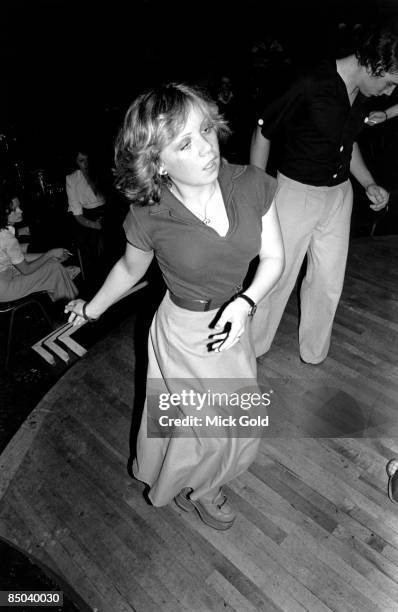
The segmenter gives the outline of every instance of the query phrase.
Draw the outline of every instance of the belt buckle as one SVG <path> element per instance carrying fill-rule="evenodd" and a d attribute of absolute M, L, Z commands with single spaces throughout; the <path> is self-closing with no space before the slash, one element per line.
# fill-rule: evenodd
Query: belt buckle
<path fill-rule="evenodd" d="M 198 300 L 198 302 L 204 306 L 203 311 L 207 311 L 211 309 L 210 308 L 211 300 Z"/>

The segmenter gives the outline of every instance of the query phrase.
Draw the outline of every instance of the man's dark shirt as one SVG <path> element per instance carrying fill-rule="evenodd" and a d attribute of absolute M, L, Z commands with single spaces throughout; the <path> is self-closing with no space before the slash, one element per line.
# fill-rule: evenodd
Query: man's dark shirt
<path fill-rule="evenodd" d="M 344 182 L 348 177 L 353 145 L 364 125 L 364 121 L 369 111 L 366 98 L 359 93 L 352 107 L 351 106 L 345 84 L 337 71 L 335 61 L 325 59 L 310 71 L 301 74 L 285 94 L 280 97 L 264 110 L 259 120 L 263 136 L 271 141 L 275 138 L 283 138 L 282 154 L 278 169 L 282 173 L 292 179 L 307 184 L 317 186 L 332 186 Z"/>

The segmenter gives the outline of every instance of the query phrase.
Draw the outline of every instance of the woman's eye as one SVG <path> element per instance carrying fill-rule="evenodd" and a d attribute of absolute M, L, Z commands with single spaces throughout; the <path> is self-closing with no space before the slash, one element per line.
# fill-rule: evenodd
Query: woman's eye
<path fill-rule="evenodd" d="M 209 124 L 205 126 L 204 127 L 202 131 L 205 133 L 209 133 L 213 128 L 214 127 L 213 124 Z"/>
<path fill-rule="evenodd" d="M 190 141 L 187 141 L 185 142 L 181 145 L 180 150 L 183 150 L 181 151 L 188 149 L 190 144 Z"/>

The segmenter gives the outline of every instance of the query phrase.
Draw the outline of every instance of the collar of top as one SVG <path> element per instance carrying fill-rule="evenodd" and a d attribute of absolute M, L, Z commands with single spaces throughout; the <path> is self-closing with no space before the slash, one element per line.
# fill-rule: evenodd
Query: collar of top
<path fill-rule="evenodd" d="M 222 159 L 219 172 L 218 179 L 225 204 L 228 205 L 234 186 L 234 180 L 244 172 L 245 166 L 232 165 Z M 149 206 L 149 215 L 155 215 L 165 213 L 169 214 L 171 212 L 180 214 L 189 213 L 171 192 L 166 186 L 162 188 L 160 203 Z"/>

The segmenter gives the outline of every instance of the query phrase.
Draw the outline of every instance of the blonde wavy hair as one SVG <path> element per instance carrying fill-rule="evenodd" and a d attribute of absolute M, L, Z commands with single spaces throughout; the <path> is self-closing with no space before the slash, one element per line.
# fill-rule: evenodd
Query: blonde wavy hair
<path fill-rule="evenodd" d="M 160 153 L 178 134 L 185 124 L 189 111 L 193 108 L 199 108 L 212 123 L 220 139 L 226 138 L 230 131 L 226 122 L 219 112 L 216 104 L 208 95 L 198 88 L 181 83 L 170 83 L 158 88 L 149 90 L 137 97 L 130 106 L 115 142 L 115 185 L 129 200 L 145 205 L 159 203 L 162 187 L 169 184 L 170 178 L 159 174 L 160 164 Z"/>

